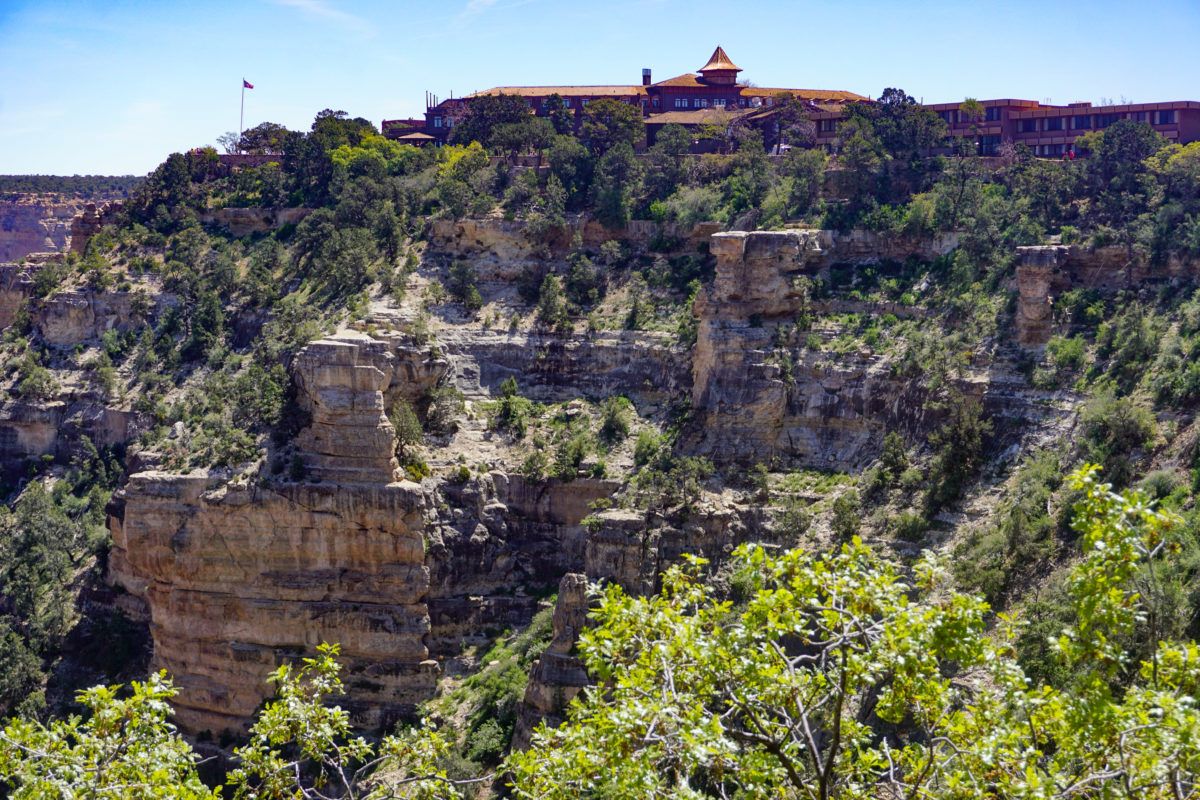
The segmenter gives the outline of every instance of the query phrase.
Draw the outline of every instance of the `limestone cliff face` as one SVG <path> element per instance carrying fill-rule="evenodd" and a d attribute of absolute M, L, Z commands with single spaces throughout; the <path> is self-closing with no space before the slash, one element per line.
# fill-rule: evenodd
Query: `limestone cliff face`
<path fill-rule="evenodd" d="M 553 619 L 553 639 L 532 668 L 515 727 L 512 744 L 513 748 L 522 749 L 529 747 L 533 731 L 542 721 L 553 728 L 564 721 L 564 711 L 572 699 L 591 682 L 583 663 L 574 653 L 576 643 L 587 622 L 588 600 L 588 580 L 586 574 L 568 573 L 560 581 Z"/>
<path fill-rule="evenodd" d="M 301 434 L 297 444 L 304 455 L 309 473 L 318 480 L 328 480 L 338 483 L 389 483 L 396 479 L 399 466 L 395 458 L 395 432 L 386 415 L 383 392 L 391 381 L 394 357 L 385 344 L 365 336 L 346 335 L 340 338 L 319 340 L 305 347 L 296 357 L 293 368 L 301 407 L 311 415 L 311 423 Z"/>
<path fill-rule="evenodd" d="M 0 263 L 16 261 L 35 253 L 64 253 L 69 252 L 73 219 L 85 209 L 86 202 L 65 196 L 28 194 L 11 196 L 0 201 Z"/>
<path fill-rule="evenodd" d="M 1175 281 L 1194 278 L 1200 274 L 1200 260 L 1172 255 L 1160 263 L 1153 263 L 1143 255 L 1123 246 L 1090 247 L 1078 245 L 1044 245 L 1018 248 L 1017 282 L 1018 302 L 1016 317 L 1018 340 L 1021 345 L 1032 347 L 1044 345 L 1050 338 L 1053 328 L 1053 300 L 1059 294 L 1072 288 L 1087 288 L 1107 290 L 1121 289 L 1149 281 Z"/>
<path fill-rule="evenodd" d="M 394 432 L 384 413 L 384 396 L 402 360 L 391 343 L 351 333 L 308 344 L 295 358 L 294 375 L 311 421 L 296 440 L 309 472 L 307 481 L 258 487 L 235 485 L 204 475 L 173 475 L 151 472 L 133 475 L 113 506 L 111 580 L 147 603 L 156 665 L 172 672 L 180 686 L 178 723 L 189 732 L 243 728 L 270 689 L 263 679 L 282 660 L 310 653 L 321 641 L 340 642 L 346 659 L 348 704 L 360 722 L 371 727 L 386 725 L 432 694 L 438 671 L 427 650 L 429 570 L 425 562 L 425 536 L 435 502 L 429 490 L 409 481 L 395 481 Z"/>
<path fill-rule="evenodd" d="M 794 231 L 716 234 L 710 249 L 717 258 L 716 275 L 710 291 L 701 295 L 697 302 L 698 336 L 693 357 L 692 403 L 697 416 L 694 432 L 694 449 L 717 460 L 766 461 L 776 458 L 820 468 L 847 470 L 862 466 L 875 456 L 885 428 L 901 414 L 906 387 L 894 378 L 885 359 L 869 354 L 848 354 L 834 362 L 791 345 L 789 357 L 794 359 L 790 377 L 776 359 L 779 323 L 788 323 L 809 308 L 802 277 L 816 275 L 840 259 L 836 242 L 827 232 L 799 230 Z"/>
<path fill-rule="evenodd" d="M 311 653 L 320 641 L 340 641 L 347 664 L 347 706 L 366 727 L 385 726 L 434 694 L 440 659 L 456 657 L 467 645 L 485 643 L 502 630 L 527 624 L 541 598 L 584 559 L 584 519 L 593 501 L 611 496 L 619 482 L 593 479 L 534 482 L 498 471 L 458 484 L 396 480 L 394 431 L 385 414 L 389 396 L 415 398 L 447 372 L 447 362 L 394 339 L 351 332 L 310 343 L 292 364 L 301 403 L 312 417 L 295 442 L 309 473 L 304 481 L 249 486 L 217 476 L 145 472 L 133 475 L 112 506 L 110 580 L 144 602 L 151 624 L 155 666 L 168 669 L 180 685 L 178 723 L 188 732 L 242 730 L 270 689 L 264 678 L 283 660 Z"/>
<path fill-rule="evenodd" d="M 0 264 L 0 330 L 6 328 L 14 322 L 19 310 L 33 291 L 33 277 L 34 268 L 12 264 Z"/>
<path fill-rule="evenodd" d="M 178 303 L 178 298 L 169 293 L 156 293 L 153 297 L 143 292 L 119 291 L 98 292 L 88 291 L 61 291 L 30 305 L 30 317 L 35 329 L 45 343 L 55 347 L 65 348 L 96 341 L 108 330 L 125 331 L 144 326 L 156 319 L 161 312 Z"/>
<path fill-rule="evenodd" d="M 284 485 L 267 489 L 222 485 L 205 475 L 183 476 L 150 472 L 132 476 L 112 514 L 113 549 L 110 568 L 113 581 L 146 602 L 150 616 L 155 668 L 168 669 L 181 689 L 176 702 L 180 727 L 191 732 L 242 729 L 269 691 L 264 677 L 285 659 L 311 653 L 321 641 L 340 642 L 347 666 L 348 705 L 359 722 L 371 726 L 386 725 L 432 693 L 438 673 L 423 641 L 429 627 L 423 533 L 430 498 L 414 483 L 347 486 L 328 484 Z"/>
<path fill-rule="evenodd" d="M 296 224 L 305 218 L 313 209 L 302 207 L 258 207 L 236 208 L 231 207 L 201 212 L 199 218 L 202 224 L 211 225 L 224 230 L 237 238 L 269 232 L 290 224 Z"/>
<path fill-rule="evenodd" d="M 454 220 L 444 219 L 432 221 L 430 240 L 431 252 L 442 257 L 471 259 L 484 280 L 514 280 L 526 264 L 564 254 L 577 234 L 584 246 L 595 248 L 610 240 L 618 240 L 629 246 L 644 248 L 654 240 L 674 240 L 682 250 L 698 250 L 708 243 L 709 237 L 721 229 L 717 223 L 701 223 L 688 229 L 673 224 L 648 221 L 632 221 L 622 229 L 612 229 L 585 217 L 576 217 L 560 228 L 531 237 L 527 225 L 521 222 L 490 218 Z"/>

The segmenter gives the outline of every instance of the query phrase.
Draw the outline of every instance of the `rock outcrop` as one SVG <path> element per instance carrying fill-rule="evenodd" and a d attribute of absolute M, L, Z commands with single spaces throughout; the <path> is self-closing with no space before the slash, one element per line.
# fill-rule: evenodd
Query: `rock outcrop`
<path fill-rule="evenodd" d="M 348 333 L 336 338 L 318 340 L 306 346 L 295 357 L 293 368 L 300 406 L 310 417 L 310 423 L 301 433 L 298 442 L 310 477 L 340 484 L 367 483 L 389 483 L 396 479 L 399 466 L 395 456 L 395 431 L 386 414 L 384 391 L 391 381 L 395 358 L 384 343 L 367 336 Z"/>
<path fill-rule="evenodd" d="M 180 476 L 150 472 L 133 475 L 113 506 L 110 523 L 113 539 L 111 580 L 148 603 L 154 647 L 153 666 L 172 673 L 181 691 L 175 701 L 179 726 L 190 732 L 242 730 L 270 690 L 264 679 L 282 661 L 311 653 L 322 641 L 340 642 L 346 667 L 347 703 L 359 723 L 377 728 L 411 712 L 415 704 L 431 696 L 437 680 L 437 664 L 429 661 L 424 639 L 429 629 L 423 535 L 430 499 L 416 483 L 398 483 L 351 487 L 328 484 L 283 485 L 270 488 L 232 487 L 203 475 Z"/>
<path fill-rule="evenodd" d="M 550 644 L 532 667 L 516 722 L 512 744 L 514 748 L 523 749 L 529 746 L 533 731 L 542 720 L 552 727 L 562 724 L 564 711 L 570 702 L 590 681 L 583 663 L 574 653 L 575 645 L 586 624 L 588 607 L 588 581 L 586 575 L 570 572 L 560 581 L 553 617 L 553 637 Z"/>
<path fill-rule="evenodd" d="M 0 263 L 17 261 L 32 254 L 43 253 L 63 254 L 70 250 L 73 219 L 84 210 L 86 203 L 77 199 L 65 196 L 50 194 L 44 195 L 28 194 L 11 196 L 0 201 Z"/>
<path fill-rule="evenodd" d="M 38 268 L 27 265 L 0 264 L 0 330 L 7 328 L 15 321 L 19 310 L 33 292 L 33 273 Z"/>
<path fill-rule="evenodd" d="M 633 248 L 644 249 L 654 242 L 675 242 L 681 251 L 699 251 L 708 243 L 709 237 L 721 229 L 718 223 L 702 223 L 686 228 L 673 224 L 642 220 L 632 221 L 621 229 L 611 229 L 587 217 L 574 217 L 565 226 L 531 237 L 527 224 L 521 222 L 493 218 L 452 220 L 446 219 L 434 220 L 431 225 L 430 246 L 432 253 L 449 258 L 470 258 L 483 273 L 485 279 L 515 278 L 526 264 L 565 254 L 577 234 L 584 246 L 595 248 L 608 241 L 615 240 Z"/>
<path fill-rule="evenodd" d="M 199 217 L 202 224 L 211 225 L 224 230 L 236 237 L 241 237 L 273 231 L 290 224 L 296 224 L 303 220 L 313 209 L 302 207 L 252 207 L 240 208 L 230 207 L 202 212 Z"/>
<path fill-rule="evenodd" d="M 585 531 L 581 523 L 596 500 L 610 497 L 620 484 L 611 480 L 535 481 L 497 471 L 463 483 L 421 484 L 396 480 L 394 433 L 385 413 L 391 397 L 415 399 L 444 375 L 448 363 L 407 345 L 402 338 L 348 332 L 313 342 L 299 352 L 292 365 L 300 402 L 312 416 L 295 443 L 309 473 L 303 481 L 248 486 L 210 475 L 134 474 L 113 504 L 110 522 L 114 541 L 109 578 L 147 605 L 156 666 L 170 670 L 180 685 L 178 724 L 189 732 L 243 729 L 269 690 L 264 678 L 283 660 L 310 653 L 320 641 L 340 641 L 347 664 L 347 703 L 362 724 L 376 728 L 412 712 L 416 703 L 433 696 L 440 659 L 457 657 L 467 645 L 485 643 L 501 631 L 525 625 L 563 574 L 584 561 Z"/>
<path fill-rule="evenodd" d="M 31 321 L 44 342 L 55 347 L 69 347 L 97 340 L 108 330 L 127 331 L 151 323 L 167 308 L 178 304 L 178 298 L 168 293 L 156 293 L 152 296 L 144 291 L 61 291 L 35 303 L 30 310 Z"/>
<path fill-rule="evenodd" d="M 1018 255 L 1017 276 L 1018 301 L 1016 320 L 1019 343 L 1027 347 L 1037 347 L 1045 344 L 1050 338 L 1053 328 L 1052 306 L 1055 296 L 1072 288 L 1111 290 L 1121 289 L 1152 281 L 1168 281 L 1193 280 L 1200 275 L 1200 260 L 1172 254 L 1160 262 L 1153 262 L 1144 255 L 1124 246 L 1091 247 L 1079 245 L 1043 245 L 1017 248 Z"/>
<path fill-rule="evenodd" d="M 693 449 L 719 461 L 789 461 L 817 468 L 846 470 L 860 467 L 875 457 L 885 429 L 903 412 L 906 388 L 896 379 L 884 357 L 857 353 L 843 354 L 835 363 L 801 347 L 799 342 L 780 341 L 780 330 L 810 309 L 804 278 L 816 275 L 838 260 L 834 239 L 826 231 L 792 231 L 716 234 L 710 247 L 718 262 L 712 287 L 697 299 L 698 335 L 693 357 L 692 405 L 696 413 Z"/>

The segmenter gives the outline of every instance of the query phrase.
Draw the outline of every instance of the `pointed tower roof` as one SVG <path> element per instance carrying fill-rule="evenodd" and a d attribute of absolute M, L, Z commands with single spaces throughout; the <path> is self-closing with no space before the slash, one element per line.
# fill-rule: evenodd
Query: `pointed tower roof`
<path fill-rule="evenodd" d="M 718 45 L 708 61 L 699 71 L 702 74 L 711 71 L 726 71 L 741 72 L 741 68 L 736 66 L 729 58 L 721 46 Z"/>

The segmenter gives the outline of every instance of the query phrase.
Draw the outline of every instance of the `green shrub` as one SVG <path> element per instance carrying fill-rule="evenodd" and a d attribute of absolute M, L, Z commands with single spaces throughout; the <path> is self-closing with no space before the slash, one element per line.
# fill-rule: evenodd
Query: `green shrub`
<path fill-rule="evenodd" d="M 858 532 L 861 521 L 861 511 L 860 500 L 857 492 L 850 490 L 839 495 L 832 504 L 832 512 L 831 527 L 836 537 L 842 541 L 848 541 Z"/>
<path fill-rule="evenodd" d="M 1103 467 L 1103 478 L 1118 488 L 1128 484 L 1134 473 L 1133 457 L 1135 452 L 1150 446 L 1157 431 L 1153 413 L 1131 399 L 1104 393 L 1090 402 L 1080 415 L 1081 438 L 1080 445 L 1086 459 Z"/>
<path fill-rule="evenodd" d="M 546 275 L 541 284 L 536 314 L 537 321 L 545 327 L 560 332 L 568 332 L 571 327 L 570 315 L 564 295 L 561 279 L 554 275 Z"/>
<path fill-rule="evenodd" d="M 430 389 L 425 395 L 422 401 L 426 426 L 429 431 L 438 434 L 450 433 L 457 429 L 457 420 L 465 411 L 465 400 L 462 392 L 452 385 L 445 384 Z"/>
<path fill-rule="evenodd" d="M 1042 452 L 1031 457 L 1019 470 L 1014 483 L 997 508 L 990 525 L 972 534 L 955 552 L 955 573 L 963 585 L 980 591 L 994 607 L 1002 607 L 1008 593 L 1037 571 L 1045 568 L 1057 549 L 1057 521 L 1050 514 L 1049 503 L 1062 482 L 1061 464 L 1059 458 L 1051 452 Z"/>
<path fill-rule="evenodd" d="M 423 443 L 424 432 L 419 419 L 411 404 L 403 398 L 398 398 L 394 404 L 388 416 L 394 428 L 398 448 L 403 451 Z"/>
<path fill-rule="evenodd" d="M 600 429 L 599 433 L 601 440 L 610 445 L 623 440 L 628 437 L 631 425 L 632 403 L 626 398 L 622 396 L 606 398 L 603 402 L 601 408 Z"/>
<path fill-rule="evenodd" d="M 481 295 L 477 287 L 477 277 L 475 269 L 468 261 L 455 261 L 450 267 L 447 286 L 451 295 L 469 310 L 476 311 L 482 307 L 483 303 Z"/>
<path fill-rule="evenodd" d="M 1050 339 L 1046 346 L 1046 350 L 1058 370 L 1077 371 L 1084 365 L 1086 354 L 1086 342 L 1082 336 L 1067 338 L 1056 336 Z"/>
<path fill-rule="evenodd" d="M 644 428 L 639 432 L 635 441 L 634 454 L 634 464 L 639 467 L 644 466 L 656 457 L 663 444 L 662 437 L 650 429 Z"/>

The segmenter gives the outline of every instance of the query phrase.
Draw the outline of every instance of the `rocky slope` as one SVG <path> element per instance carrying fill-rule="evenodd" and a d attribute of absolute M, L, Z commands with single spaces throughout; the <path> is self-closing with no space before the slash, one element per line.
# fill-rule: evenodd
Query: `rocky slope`
<path fill-rule="evenodd" d="M 480 220 L 439 224 L 402 300 L 377 296 L 359 321 L 304 346 L 290 363 L 290 377 L 303 423 L 289 441 L 271 444 L 263 461 L 234 470 L 163 471 L 154 452 L 132 454 L 133 474 L 111 504 L 109 580 L 125 593 L 117 604 L 149 622 L 155 667 L 167 669 L 180 685 L 178 722 L 188 733 L 242 731 L 270 689 L 264 679 L 277 665 L 329 640 L 341 643 L 347 666 L 347 705 L 364 726 L 386 726 L 432 696 L 442 675 L 471 667 L 470 650 L 530 621 L 543 597 L 558 592 L 554 641 L 532 672 L 515 737 L 523 743 L 540 717 L 553 718 L 587 679 L 571 651 L 585 611 L 587 581 L 613 581 L 634 593 L 654 592 L 661 570 L 692 552 L 720 561 L 738 542 L 776 538 L 773 514 L 739 479 L 755 463 L 855 473 L 877 458 L 886 431 L 903 430 L 917 442 L 938 423 L 921 384 L 897 372 L 895 351 L 815 347 L 796 326 L 801 317 L 818 320 L 808 333 L 827 345 L 841 334 L 845 316 L 923 320 L 929 311 L 913 304 L 813 294 L 811 286 L 834 270 L 937 257 L 955 247 L 954 237 L 919 241 L 809 230 L 680 236 L 680 253 L 712 253 L 716 275 L 695 303 L 696 344 L 686 348 L 668 330 L 583 330 L 550 333 L 526 321 L 511 284 L 526 267 L 561 268 L 563 251 L 533 248 L 515 224 Z M 0 446 L 14 459 L 76 447 L 82 435 L 104 444 L 132 443 L 151 421 L 151 411 L 87 385 L 72 347 L 95 348 L 103 333 L 153 325 L 176 300 L 151 280 L 126 291 L 67 291 L 28 305 L 31 331 L 63 363 L 63 391 L 46 403 L 11 399 L 0 408 Z M 552 448 L 554 425 L 573 430 L 587 422 L 595 404 L 620 394 L 631 400 L 635 430 L 659 431 L 680 423 L 679 399 L 692 399 L 676 448 L 679 455 L 706 456 L 718 465 L 718 475 L 685 508 L 653 508 L 630 495 L 629 479 L 636 470 L 632 438 L 564 477 L 528 473 L 529 456 Z M 1075 400 L 1067 393 L 1032 389 L 1015 367 L 1021 355 L 1009 340 L 976 355 L 956 383 L 963 395 L 981 400 L 1009 446 L 1050 439 L 1070 424 Z M 436 388 L 455 390 L 464 399 L 448 430 L 429 434 L 423 451 L 432 473 L 418 482 L 403 468 L 392 414 L 401 401 L 416 407 Z M 477 315 L 431 302 L 429 287 L 458 259 L 475 265 L 486 303 Z M 493 425 L 494 404 L 509 377 L 528 401 L 546 404 L 537 434 L 517 437 Z M 658 231 L 632 232 L 622 245 L 637 254 Z M 16 269 L 1 275 L 17 294 L 31 277 Z M 291 457 L 290 475 L 267 465 Z"/>

